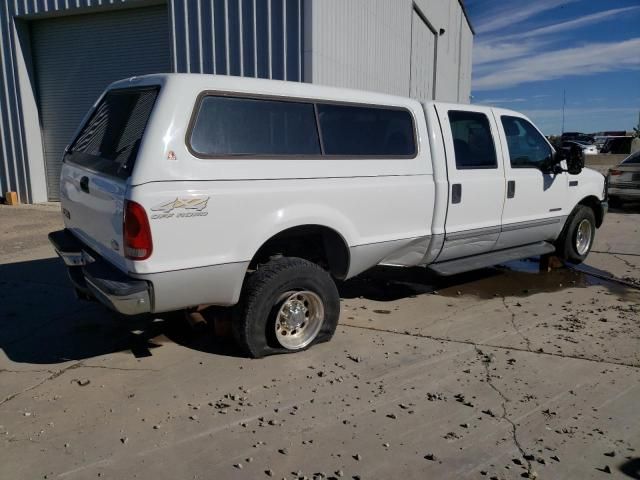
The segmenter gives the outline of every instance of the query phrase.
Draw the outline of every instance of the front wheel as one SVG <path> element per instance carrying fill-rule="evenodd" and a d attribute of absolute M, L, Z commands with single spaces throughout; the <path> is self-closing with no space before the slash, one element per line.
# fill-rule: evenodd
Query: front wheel
<path fill-rule="evenodd" d="M 273 259 L 248 275 L 233 321 L 233 330 L 236 341 L 245 354 L 255 358 L 281 353 L 289 353 L 304 350 L 317 343 L 329 340 L 333 335 L 338 324 L 340 305 L 338 291 L 330 275 L 319 266 L 304 259 L 293 257 L 283 257 Z"/>
<path fill-rule="evenodd" d="M 595 216 L 593 210 L 587 206 L 579 205 L 569 219 L 559 239 L 556 244 L 557 253 L 559 257 L 571 263 L 578 264 L 583 262 L 586 258 L 593 244 L 596 229 L 595 222 Z"/>

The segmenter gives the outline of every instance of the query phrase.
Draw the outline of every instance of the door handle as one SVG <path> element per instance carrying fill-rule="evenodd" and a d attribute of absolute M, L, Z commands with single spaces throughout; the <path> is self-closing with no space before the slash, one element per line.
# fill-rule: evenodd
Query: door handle
<path fill-rule="evenodd" d="M 507 184 L 507 198 L 514 198 L 515 196 L 516 188 L 516 184 L 514 180 L 510 180 Z"/>
<path fill-rule="evenodd" d="M 452 194 L 451 203 L 453 204 L 457 204 L 461 203 L 462 195 L 462 185 L 460 184 L 453 184 L 452 187 Z"/>
<path fill-rule="evenodd" d="M 80 180 L 80 186 L 81 190 L 85 192 L 85 193 L 89 193 L 89 179 L 87 176 L 83 176 Z"/>

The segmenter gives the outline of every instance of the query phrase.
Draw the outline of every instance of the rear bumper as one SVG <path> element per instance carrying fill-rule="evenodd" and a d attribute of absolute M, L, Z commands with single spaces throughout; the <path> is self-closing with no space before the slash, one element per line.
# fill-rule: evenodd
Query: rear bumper
<path fill-rule="evenodd" d="M 614 196 L 620 198 L 632 200 L 640 200 L 640 186 L 616 186 L 616 184 L 610 184 L 608 188 L 608 196 Z"/>
<path fill-rule="evenodd" d="M 80 297 L 95 299 L 111 309 L 125 315 L 134 315 L 152 312 L 151 297 L 151 285 L 146 281 L 133 278 L 120 271 L 94 253 L 67 230 L 61 230 L 49 233 L 49 239 L 57 253 L 63 260 L 67 266 L 70 279 Z"/>

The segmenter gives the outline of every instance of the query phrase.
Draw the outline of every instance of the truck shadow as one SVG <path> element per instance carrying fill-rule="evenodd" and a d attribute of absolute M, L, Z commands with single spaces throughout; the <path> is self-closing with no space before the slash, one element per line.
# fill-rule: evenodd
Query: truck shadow
<path fill-rule="evenodd" d="M 213 332 L 193 330 L 187 323 L 180 312 L 153 316 L 125 317 L 114 313 L 97 303 L 77 299 L 68 279 L 65 267 L 58 258 L 38 260 L 0 265 L 0 349 L 12 362 L 31 364 L 55 364 L 75 360 L 81 360 L 118 352 L 127 352 L 139 358 L 152 356 L 154 350 L 167 343 L 172 342 L 194 349 L 227 356 L 239 356 L 238 352 L 230 339 L 214 337 Z"/>
<path fill-rule="evenodd" d="M 188 325 L 182 314 L 176 313 L 157 316 L 123 317 L 115 314 L 98 304 L 76 299 L 67 278 L 65 268 L 58 258 L 0 265 L 0 348 L 10 360 L 17 363 L 52 364 L 85 359 L 118 352 L 127 352 L 139 358 L 152 356 L 154 350 L 169 342 L 196 350 L 224 356 L 240 356 L 229 335 L 229 309 L 213 309 L 208 328 L 195 329 Z M 538 273 L 538 262 L 529 260 L 446 278 L 429 275 L 424 268 L 395 268 L 379 267 L 339 285 L 341 298 L 364 298 L 385 302 L 432 293 L 449 296 L 471 295 L 484 299 L 500 296 L 526 296 L 541 292 L 557 291 L 566 288 L 603 284 L 612 289 L 621 289 L 617 285 L 590 276 L 584 273 L 568 269 L 555 270 L 549 273 Z M 214 332 L 214 320 L 218 328 L 218 336 Z M 226 322 L 226 334 L 220 334 Z"/>

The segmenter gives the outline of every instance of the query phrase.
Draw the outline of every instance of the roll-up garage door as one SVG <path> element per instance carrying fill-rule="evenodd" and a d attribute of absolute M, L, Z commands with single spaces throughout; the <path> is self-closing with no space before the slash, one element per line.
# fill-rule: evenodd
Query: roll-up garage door
<path fill-rule="evenodd" d="M 166 6 L 154 6 L 38 20 L 32 23 L 32 48 L 45 156 L 48 193 L 49 200 L 59 200 L 59 178 L 63 151 L 86 113 L 107 85 L 116 80 L 137 75 L 170 71 L 170 32 Z"/>

